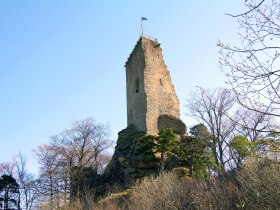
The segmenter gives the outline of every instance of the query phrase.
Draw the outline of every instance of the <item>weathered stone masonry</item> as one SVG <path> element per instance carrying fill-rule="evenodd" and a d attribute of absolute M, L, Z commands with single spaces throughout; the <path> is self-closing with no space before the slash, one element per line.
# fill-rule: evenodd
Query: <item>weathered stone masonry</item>
<path fill-rule="evenodd" d="M 186 128 L 180 120 L 179 101 L 176 95 L 173 84 L 172 85 L 170 74 L 163 60 L 162 51 L 158 42 L 145 37 L 141 36 L 126 63 L 126 74 L 127 96 L 127 122 L 128 126 L 132 124 L 136 126 L 139 131 L 143 131 L 148 134 L 155 135 L 166 125 L 165 120 L 167 121 L 173 120 L 171 121 L 177 120 L 180 125 L 179 128 L 177 124 L 168 123 L 173 129 L 179 133 L 184 133 Z"/>

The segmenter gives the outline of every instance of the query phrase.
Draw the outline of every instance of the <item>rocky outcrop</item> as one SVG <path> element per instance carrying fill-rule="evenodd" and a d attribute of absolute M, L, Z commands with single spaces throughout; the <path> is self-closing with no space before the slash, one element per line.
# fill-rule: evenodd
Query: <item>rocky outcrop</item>
<path fill-rule="evenodd" d="M 164 128 L 172 128 L 174 132 L 180 135 L 182 135 L 186 134 L 186 126 L 182 120 L 171 115 L 160 115 L 158 119 L 158 129 L 159 131 L 163 129 Z"/>
<path fill-rule="evenodd" d="M 137 180 L 149 175 L 159 173 L 160 168 L 160 164 L 159 157 L 156 155 L 148 153 L 141 151 L 141 143 L 147 135 L 145 132 L 138 130 L 136 126 L 130 125 L 125 129 L 119 132 L 114 154 L 113 155 L 111 160 L 102 176 L 102 180 L 98 188 L 97 193 L 98 196 L 103 195 L 107 191 L 109 186 L 118 186 L 122 188 L 126 188 L 134 184 Z M 169 128 L 174 128 L 181 132 L 185 131 L 185 126 L 178 119 L 174 118 L 169 118 L 165 116 L 163 120 L 164 124 L 161 126 L 167 125 L 171 127 Z M 172 158 L 166 160 L 166 169 L 168 170 L 173 168 L 179 164 L 177 159 Z M 177 127 L 171 123 L 178 123 Z M 177 133 L 179 138 L 182 134 Z"/>
<path fill-rule="evenodd" d="M 109 164 L 106 169 L 104 175 L 103 173 L 104 182 L 109 185 L 114 184 L 125 187 L 130 185 L 138 179 L 147 175 L 156 173 L 158 169 L 158 161 L 154 158 L 148 157 L 143 154 L 139 152 L 139 142 L 146 136 L 145 132 L 139 131 L 134 125 L 130 125 L 125 129 L 119 132 L 118 137 L 117 143 L 115 148 L 115 152 Z"/>

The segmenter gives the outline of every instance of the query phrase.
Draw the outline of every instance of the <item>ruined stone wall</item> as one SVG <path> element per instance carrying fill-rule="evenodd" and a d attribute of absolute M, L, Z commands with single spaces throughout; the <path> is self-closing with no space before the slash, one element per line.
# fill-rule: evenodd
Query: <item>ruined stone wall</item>
<path fill-rule="evenodd" d="M 172 85 L 170 74 L 164 62 L 162 54 L 162 50 L 157 42 L 151 40 L 146 38 L 142 38 L 142 44 L 145 56 L 144 82 L 145 87 L 145 91 L 147 98 L 147 110 L 146 114 L 147 134 L 158 134 L 159 130 L 159 116 L 164 115 L 170 115 L 175 117 L 179 119 L 180 115 L 179 110 L 179 101 L 176 95 L 173 84 Z"/>
<path fill-rule="evenodd" d="M 174 87 L 171 81 L 170 74 L 163 60 L 162 51 L 158 42 L 142 36 L 137 43 L 126 64 L 127 100 L 127 118 L 128 126 L 131 124 L 135 125 L 140 131 L 145 131 L 147 134 L 154 135 L 158 134 L 163 125 L 167 123 L 159 122 L 160 115 L 171 116 L 180 120 L 179 101 L 176 95 Z M 184 132 L 185 130 L 179 131 Z"/>
<path fill-rule="evenodd" d="M 146 131 L 146 116 L 147 108 L 146 103 L 147 105 L 146 96 L 144 90 L 144 76 L 145 56 L 141 44 L 141 40 L 139 40 L 136 45 L 128 60 L 126 64 L 126 72 L 127 106 L 127 124 L 128 126 L 132 124 L 136 126 L 140 131 Z"/>

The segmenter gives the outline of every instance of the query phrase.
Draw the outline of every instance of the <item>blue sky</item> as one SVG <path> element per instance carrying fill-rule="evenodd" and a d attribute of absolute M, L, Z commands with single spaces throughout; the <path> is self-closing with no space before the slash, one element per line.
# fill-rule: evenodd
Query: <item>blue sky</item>
<path fill-rule="evenodd" d="M 140 36 L 140 20 L 143 16 L 149 18 L 144 23 L 144 32 L 158 39 L 163 50 L 163 55 L 181 104 L 181 117 L 189 127 L 194 121 L 186 116 L 186 105 L 189 93 L 197 86 L 212 88 L 223 86 L 226 79 L 219 69 L 218 62 L 218 48 L 216 44 L 219 39 L 223 41 L 232 43 L 237 39 L 238 28 L 235 19 L 225 15 L 226 11 L 234 14 L 245 10 L 243 5 L 244 0 L 213 1 L 201 0 L 180 0 L 169 3 L 165 1 L 132 0 L 115 1 L 111 0 L 97 1 L 91 0 L 75 1 L 67 0 L 30 1 L 15 1 L 2 0 L 0 4 L 0 137 L 1 144 L 0 162 L 8 161 L 20 151 L 27 157 L 30 170 L 36 173 L 37 167 L 32 150 L 41 144 L 47 143 L 50 137 L 69 127 L 74 120 L 79 120 L 89 116 L 94 118 L 97 122 L 109 124 L 112 132 L 111 139 L 116 140 L 118 131 L 126 127 L 126 104 L 125 73 L 124 64 Z"/>

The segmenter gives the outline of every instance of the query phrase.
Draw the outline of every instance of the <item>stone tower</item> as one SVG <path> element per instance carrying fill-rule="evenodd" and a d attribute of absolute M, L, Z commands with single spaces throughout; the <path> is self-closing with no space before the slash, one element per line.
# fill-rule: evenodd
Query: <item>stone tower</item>
<path fill-rule="evenodd" d="M 157 156 L 148 155 L 139 151 L 142 145 L 138 143 L 148 135 L 157 135 L 162 128 L 172 128 L 175 133 L 180 137 L 186 133 L 186 126 L 180 119 L 179 106 L 179 102 L 172 84 L 169 72 L 164 62 L 160 45 L 157 41 L 148 37 L 141 36 L 126 63 L 127 106 L 127 127 L 118 133 L 118 138 L 113 156 L 99 182 L 100 186 L 96 189 L 96 193 L 101 195 L 106 191 L 106 187 L 115 184 L 127 187 L 134 183 L 138 179 L 149 175 L 158 173 L 160 164 Z"/>
<path fill-rule="evenodd" d="M 183 134 L 186 132 L 186 125 L 180 120 L 179 101 L 175 92 L 174 87 L 171 81 L 170 74 L 164 62 L 160 45 L 156 40 L 145 36 L 141 36 L 129 57 L 126 63 L 126 78 L 127 100 L 127 124 L 136 126 L 139 131 L 143 131 L 151 135 L 158 134 L 162 128 L 172 128 L 176 133 Z"/>

